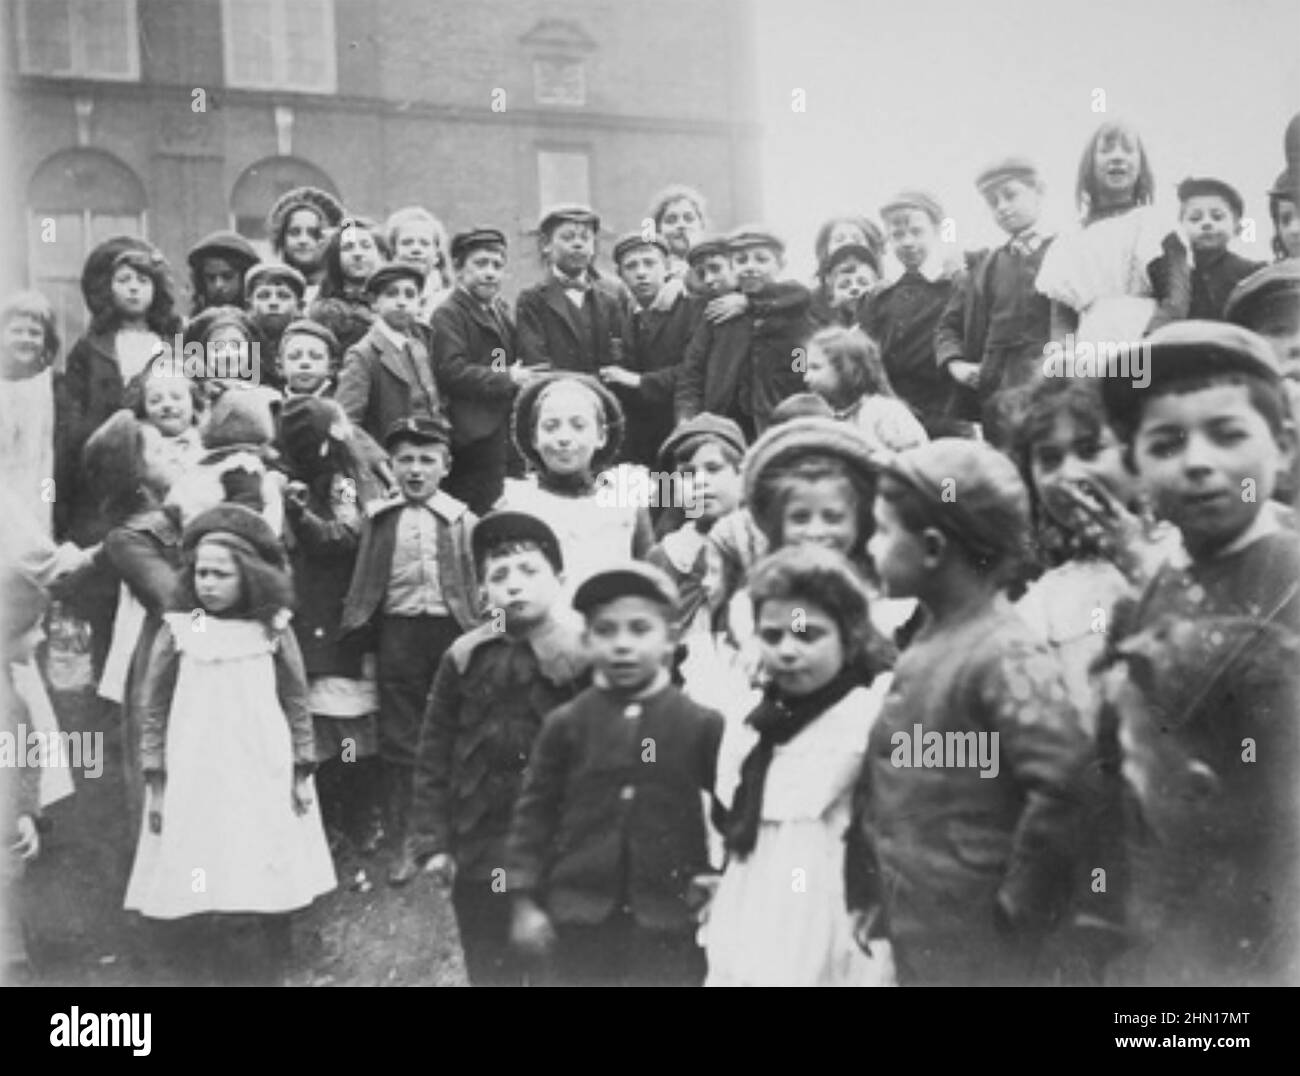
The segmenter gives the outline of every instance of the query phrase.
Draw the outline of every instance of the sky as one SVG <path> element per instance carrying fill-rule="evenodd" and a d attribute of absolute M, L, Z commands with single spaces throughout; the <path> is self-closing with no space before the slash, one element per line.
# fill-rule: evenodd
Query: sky
<path fill-rule="evenodd" d="M 763 178 L 766 219 L 790 243 L 790 264 L 801 276 L 812 272 L 812 239 L 819 224 L 837 212 L 864 212 L 878 219 L 878 207 L 898 188 L 921 187 L 936 193 L 955 225 L 956 247 L 970 250 L 996 241 L 1000 234 L 972 183 L 980 167 L 1004 155 L 1026 155 L 1037 162 L 1047 186 L 1044 225 L 1072 227 L 1074 179 L 1086 139 L 1104 119 L 1130 120 L 1147 145 L 1157 185 L 1157 204 L 1176 217 L 1175 187 L 1187 175 L 1212 175 L 1237 186 L 1256 225 L 1257 241 L 1236 247 L 1243 255 L 1270 260 L 1267 191 L 1284 165 L 1283 133 L 1289 118 L 1300 111 L 1300 4 L 1295 0 L 761 0 L 753 0 L 757 21 L 760 115 L 764 127 Z M 796 90 L 803 90 L 804 112 L 795 111 Z"/>

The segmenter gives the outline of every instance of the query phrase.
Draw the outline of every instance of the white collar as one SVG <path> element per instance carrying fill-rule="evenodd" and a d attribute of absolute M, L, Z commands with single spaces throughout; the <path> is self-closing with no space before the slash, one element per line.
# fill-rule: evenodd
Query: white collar
<path fill-rule="evenodd" d="M 631 695 L 625 696 L 620 696 L 625 703 L 643 700 L 659 692 L 670 683 L 670 674 L 668 668 L 660 668 L 653 679 L 646 687 Z M 599 670 L 594 670 L 592 678 L 593 684 L 602 690 L 612 692 L 607 680 Z"/>
<path fill-rule="evenodd" d="M 1264 503 L 1251 524 L 1234 540 L 1213 556 L 1217 558 L 1229 556 L 1241 551 L 1258 540 L 1283 531 L 1283 527 L 1277 502 L 1270 499 Z"/>
<path fill-rule="evenodd" d="M 947 275 L 947 263 L 940 249 L 936 247 L 929 254 L 926 260 L 917 271 L 927 282 L 933 283 Z M 885 273 L 883 278 L 886 286 L 893 286 L 907 271 L 896 256 L 891 253 L 884 263 Z"/>
<path fill-rule="evenodd" d="M 373 324 L 377 331 L 400 350 L 406 346 L 407 337 L 391 327 L 382 316 L 376 315 Z"/>

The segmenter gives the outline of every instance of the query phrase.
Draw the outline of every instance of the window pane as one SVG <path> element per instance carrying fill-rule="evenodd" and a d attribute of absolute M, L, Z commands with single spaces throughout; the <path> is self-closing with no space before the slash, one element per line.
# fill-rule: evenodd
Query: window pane
<path fill-rule="evenodd" d="M 131 72 L 131 48 L 130 35 L 134 33 L 134 25 L 131 19 L 128 0 L 78 0 L 78 31 L 83 59 L 83 74 L 127 75 Z"/>
<path fill-rule="evenodd" d="M 228 0 L 226 10 L 229 16 L 223 29 L 229 62 L 229 75 L 232 85 L 267 85 L 273 83 L 275 78 L 271 0 Z"/>
<path fill-rule="evenodd" d="M 23 0 L 22 12 L 23 48 L 26 69 L 34 72 L 65 73 L 72 69 L 70 16 L 68 0 Z"/>
<path fill-rule="evenodd" d="M 585 102 L 585 71 L 582 61 L 547 58 L 534 61 L 535 99 L 537 103 L 582 106 Z"/>
<path fill-rule="evenodd" d="M 327 4 L 319 0 L 284 0 L 284 19 L 285 37 L 283 83 L 288 85 L 324 89 L 329 88 L 329 54 L 334 47 Z"/>
<path fill-rule="evenodd" d="M 589 156 L 586 152 L 562 151 L 538 151 L 538 158 L 540 210 L 560 202 L 575 202 L 590 204 Z"/>
<path fill-rule="evenodd" d="M 124 235 L 139 236 L 141 232 L 139 217 L 132 215 L 92 214 L 90 247 L 114 235 Z"/>

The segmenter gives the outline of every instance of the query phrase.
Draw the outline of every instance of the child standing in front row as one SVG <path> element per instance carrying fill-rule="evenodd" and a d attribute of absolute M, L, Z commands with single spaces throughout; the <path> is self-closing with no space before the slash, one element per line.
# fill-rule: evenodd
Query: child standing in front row
<path fill-rule="evenodd" d="M 919 598 L 927 617 L 896 664 L 892 689 L 870 734 L 857 792 L 846 870 L 850 908 L 860 911 L 859 940 L 887 936 L 892 943 L 900 984 L 1022 983 L 1035 977 L 1039 943 L 1070 896 L 1074 808 L 1068 791 L 1089 750 L 1056 662 L 1000 593 L 1027 536 L 1028 504 L 1025 488 L 1011 461 L 984 443 L 947 438 L 901 453 L 885 466 L 874 507 L 875 529 L 868 549 L 887 593 Z M 948 745 L 959 737 L 965 750 L 912 769 L 935 737 Z"/>
<path fill-rule="evenodd" d="M 869 732 L 891 681 L 881 668 L 868 687 L 857 670 L 867 642 L 867 597 L 850 563 L 832 550 L 788 547 L 759 563 L 749 584 L 767 688 L 763 699 L 742 724 L 729 724 L 719 753 L 717 795 L 729 807 L 725 829 L 728 862 L 704 923 L 711 986 L 823 986 L 888 985 L 892 977 L 884 952 L 874 962 L 854 943 L 853 924 L 844 901 L 843 836 L 849 820 L 851 795 Z"/>
<path fill-rule="evenodd" d="M 547 716 L 535 743 L 516 806 L 506 850 L 506 883 L 513 896 L 512 939 L 531 955 L 551 957 L 551 974 L 562 985 L 699 985 L 704 971 L 687 896 L 693 879 L 709 870 L 702 792 L 712 791 L 723 718 L 695 703 L 670 683 L 667 665 L 674 648 L 675 587 L 656 568 L 634 563 L 592 575 L 578 590 L 573 605 L 585 616 L 596 684 Z"/>
<path fill-rule="evenodd" d="M 185 532 L 186 569 L 181 590 L 154 643 L 143 692 L 140 756 L 148 787 L 147 811 L 124 906 L 163 921 L 205 913 L 253 913 L 261 918 L 273 975 L 289 954 L 288 912 L 304 907 L 337 884 L 314 798 L 311 727 L 301 655 L 288 621 L 292 586 L 279 542 L 259 515 L 236 505 L 223 505 L 198 517 Z"/>

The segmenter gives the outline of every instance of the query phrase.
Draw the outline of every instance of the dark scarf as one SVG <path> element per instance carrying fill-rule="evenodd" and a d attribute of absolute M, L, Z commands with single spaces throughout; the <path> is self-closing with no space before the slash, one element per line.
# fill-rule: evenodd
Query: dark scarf
<path fill-rule="evenodd" d="M 546 491 L 564 496 L 579 497 L 587 495 L 596 489 L 596 481 L 589 473 L 585 472 L 563 475 L 555 475 L 539 467 L 537 474 L 538 486 Z"/>
<path fill-rule="evenodd" d="M 790 741 L 862 682 L 858 670 L 847 664 L 830 682 L 811 694 L 795 698 L 786 698 L 770 686 L 754 712 L 745 720 L 760 734 L 759 742 L 747 755 L 740 768 L 741 779 L 735 792 L 724 830 L 725 842 L 728 852 L 742 859 L 752 852 L 757 840 L 766 778 L 776 747 Z"/>

